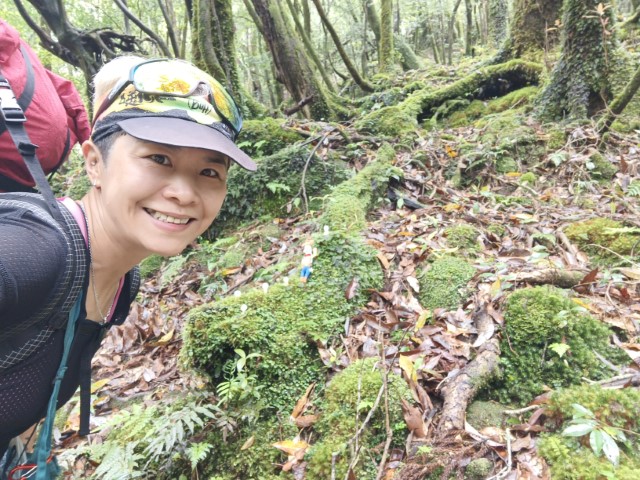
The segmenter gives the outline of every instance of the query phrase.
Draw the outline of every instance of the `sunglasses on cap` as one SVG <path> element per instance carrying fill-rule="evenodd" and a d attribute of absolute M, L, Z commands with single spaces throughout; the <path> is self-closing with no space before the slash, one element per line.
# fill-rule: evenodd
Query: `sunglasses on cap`
<path fill-rule="evenodd" d="M 125 90 L 129 85 L 133 86 L 138 93 L 160 97 L 176 97 L 183 98 L 195 96 L 206 98 L 222 121 L 226 125 L 232 130 L 234 142 L 242 127 L 242 117 L 236 102 L 223 86 L 212 77 L 194 66 L 188 62 L 177 59 L 153 59 L 141 63 L 131 68 L 128 78 L 117 83 L 104 100 L 94 115 L 94 125 L 99 118 Z"/>

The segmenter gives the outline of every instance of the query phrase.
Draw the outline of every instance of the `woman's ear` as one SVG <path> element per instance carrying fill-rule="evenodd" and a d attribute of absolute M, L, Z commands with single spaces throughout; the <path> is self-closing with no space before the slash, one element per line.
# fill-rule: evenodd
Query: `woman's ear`
<path fill-rule="evenodd" d="M 85 161 L 85 169 L 92 185 L 97 188 L 100 188 L 100 180 L 102 176 L 102 171 L 104 167 L 103 159 L 98 147 L 94 144 L 92 140 L 87 140 L 82 145 L 82 151 Z"/>

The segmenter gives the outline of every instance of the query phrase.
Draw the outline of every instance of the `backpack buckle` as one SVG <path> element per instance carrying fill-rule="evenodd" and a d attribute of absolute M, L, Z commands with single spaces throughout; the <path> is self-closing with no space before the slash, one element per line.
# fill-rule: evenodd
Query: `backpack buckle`
<path fill-rule="evenodd" d="M 7 80 L 5 79 L 0 80 L 0 112 L 5 122 L 17 123 L 23 123 L 27 120 L 21 107 L 17 102 L 14 94 Z"/>

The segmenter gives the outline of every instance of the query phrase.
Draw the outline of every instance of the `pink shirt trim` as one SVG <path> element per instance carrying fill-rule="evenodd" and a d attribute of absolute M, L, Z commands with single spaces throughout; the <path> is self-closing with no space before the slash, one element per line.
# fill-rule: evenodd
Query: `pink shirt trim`
<path fill-rule="evenodd" d="M 82 211 L 77 203 L 72 199 L 68 197 L 63 197 L 58 199 L 72 214 L 80 228 L 86 243 L 88 246 L 88 238 L 85 220 Z M 123 287 L 124 281 L 124 276 L 120 280 L 119 285 L 114 298 L 113 303 L 114 307 L 116 305 Z M 107 321 L 111 321 L 114 314 L 115 308 L 112 309 Z"/>

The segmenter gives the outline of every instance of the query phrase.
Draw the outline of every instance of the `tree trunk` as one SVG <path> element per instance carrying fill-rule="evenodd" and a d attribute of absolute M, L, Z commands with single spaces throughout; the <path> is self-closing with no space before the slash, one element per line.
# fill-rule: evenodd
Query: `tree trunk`
<path fill-rule="evenodd" d="M 466 25 L 465 44 L 465 56 L 472 56 L 473 44 L 473 21 L 471 0 L 465 0 Z"/>
<path fill-rule="evenodd" d="M 175 57 L 180 58 L 182 57 L 178 41 L 175 30 L 175 19 L 171 16 L 169 11 L 163 0 L 158 0 L 158 4 L 160 8 L 167 27 L 167 31 L 169 38 Z"/>
<path fill-rule="evenodd" d="M 379 49 L 379 72 L 386 72 L 390 71 L 393 65 L 393 0 L 381 0 L 380 28 Z"/>
<path fill-rule="evenodd" d="M 550 81 L 538 98 L 537 114 L 543 119 L 558 120 L 565 118 L 584 119 L 592 116 L 603 109 L 611 96 L 610 81 L 614 51 L 617 46 L 614 33 L 612 9 L 602 9 L 598 15 L 599 0 L 565 0 L 563 10 L 562 56 L 553 69 Z"/>
<path fill-rule="evenodd" d="M 448 37 L 447 64 L 452 65 L 452 55 L 454 39 L 454 31 L 456 16 L 457 11 L 462 0 L 456 0 L 449 22 L 447 31 Z"/>
<path fill-rule="evenodd" d="M 297 31 L 303 42 L 308 53 L 315 65 L 329 91 L 335 92 L 334 86 L 329 78 L 323 65 L 318 56 L 316 51 L 307 34 L 308 30 L 305 31 L 305 27 L 301 24 L 291 0 L 287 0 L 288 6 L 293 18 Z"/>
<path fill-rule="evenodd" d="M 367 80 L 363 79 L 345 51 L 343 46 L 335 30 L 327 17 L 323 8 L 319 0 L 312 0 L 318 12 L 323 24 L 331 36 L 336 47 L 346 67 L 355 83 L 365 92 L 370 92 L 374 91 L 374 87 Z"/>
<path fill-rule="evenodd" d="M 539 56 L 539 52 L 553 47 L 557 41 L 557 34 L 553 31 L 549 32 L 547 29 L 553 26 L 558 18 L 562 5 L 562 0 L 515 0 L 509 32 L 509 36 L 503 45 L 493 63 L 500 63 L 515 58 L 526 58 L 529 54 L 535 57 Z"/>
<path fill-rule="evenodd" d="M 492 47 L 496 47 L 500 46 L 507 36 L 508 20 L 508 5 L 507 0 L 489 0 L 488 5 L 488 18 L 489 40 Z"/>
<path fill-rule="evenodd" d="M 192 21 L 193 29 L 193 42 L 194 60 L 195 64 L 215 77 L 223 82 L 226 77 L 225 73 L 216 53 L 212 36 L 215 32 L 211 28 L 212 15 L 211 6 L 212 0 L 195 0 L 193 7 L 193 17 Z"/>
<path fill-rule="evenodd" d="M 128 9 L 125 3 L 121 0 L 112 0 L 121 10 L 125 15 L 131 21 L 154 41 L 162 54 L 167 57 L 172 57 L 171 53 L 165 42 L 153 31 L 153 29 L 149 28 L 135 15 Z"/>
<path fill-rule="evenodd" d="M 264 38 L 268 46 L 274 61 L 273 64 L 276 70 L 276 80 L 284 84 L 296 104 L 312 99 L 312 104 L 303 106 L 302 111 L 306 116 L 317 119 L 323 118 L 328 119 L 334 116 L 328 100 L 319 83 L 313 74 L 309 60 L 289 23 L 288 17 L 284 15 L 278 2 L 271 2 L 267 0 L 252 0 L 253 5 L 263 27 Z"/>

